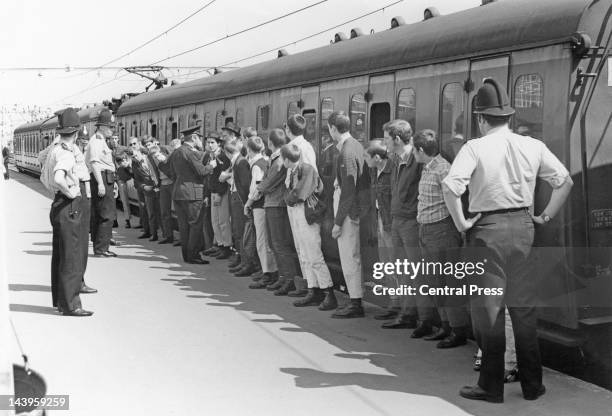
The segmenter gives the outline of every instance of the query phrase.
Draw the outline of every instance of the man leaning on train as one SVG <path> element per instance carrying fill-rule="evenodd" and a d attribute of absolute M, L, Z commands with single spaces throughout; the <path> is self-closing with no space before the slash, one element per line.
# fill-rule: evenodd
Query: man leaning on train
<path fill-rule="evenodd" d="M 494 79 L 485 79 L 484 84 L 478 91 L 475 102 L 475 114 L 483 137 L 469 141 L 462 147 L 443 183 L 445 201 L 459 231 L 467 233 L 467 255 L 486 260 L 484 275 L 478 280 L 481 287 L 502 288 L 503 296 L 471 296 L 472 318 L 476 340 L 482 351 L 482 361 L 478 385 L 462 387 L 459 394 L 465 398 L 499 403 L 503 402 L 504 386 L 505 317 L 504 306 L 508 307 L 514 330 L 520 379 L 523 395 L 526 400 L 534 400 L 546 392 L 542 380 L 542 367 L 537 335 L 536 298 L 536 278 L 530 270 L 530 254 L 534 239 L 534 223 L 544 227 L 560 210 L 568 196 L 573 183 L 567 170 L 542 141 L 513 133 L 509 127 L 509 121 L 515 110 L 510 106 L 507 92 Z M 536 177 L 546 181 L 553 189 L 548 204 L 538 216 L 531 215 L 529 209 L 533 206 Z M 469 184 L 469 211 L 477 215 L 466 220 L 460 199 Z"/>

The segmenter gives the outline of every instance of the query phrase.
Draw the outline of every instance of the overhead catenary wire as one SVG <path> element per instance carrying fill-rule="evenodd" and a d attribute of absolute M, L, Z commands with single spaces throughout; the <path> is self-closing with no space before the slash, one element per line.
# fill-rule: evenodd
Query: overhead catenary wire
<path fill-rule="evenodd" d="M 223 65 L 219 65 L 218 67 L 225 67 L 246 61 L 278 50 L 282 48 L 287 47 L 312 38 L 318 36 L 345 25 L 351 23 L 379 12 L 403 2 L 405 0 L 398 0 L 394 2 L 386 5 L 362 15 L 351 19 L 331 27 L 322 30 L 318 32 L 287 43 L 250 56 L 233 61 Z M 207 71 L 209 69 L 203 69 L 190 73 L 193 75 Z"/>
<path fill-rule="evenodd" d="M 241 30 L 225 36 L 221 37 L 198 46 L 184 51 L 160 60 L 155 62 L 149 65 L 155 65 L 180 56 L 187 54 L 230 38 L 234 37 L 252 30 L 256 29 L 285 18 L 317 6 L 328 1 L 329 0 L 321 0 L 317 2 L 293 11 L 285 14 L 250 27 Z"/>
<path fill-rule="evenodd" d="M 155 41 L 181 25 L 216 2 L 216 0 L 210 0 L 210 1 L 195 11 L 172 26 L 159 34 L 129 51 L 97 67 L 95 67 L 83 73 L 76 75 L 81 76 L 105 67 L 120 60 L 121 59 L 130 55 Z"/>
<path fill-rule="evenodd" d="M 315 33 L 304 37 L 250 56 L 236 60 L 226 64 L 217 66 L 217 68 L 221 67 L 225 67 L 264 55 L 282 48 L 307 40 L 361 19 L 382 11 L 403 2 L 405 0 L 398 0 L 361 15 Z M 149 65 L 154 65 L 159 63 L 204 47 L 228 38 L 262 26 L 281 19 L 282 17 L 277 17 L 227 36 L 207 43 L 196 48 L 191 49 L 153 63 Z M 98 88 L 123 78 L 131 74 L 127 73 L 122 75 L 85 89 L 56 101 L 52 104 L 58 103 L 79 95 L 87 91 Z M 324 0 L 293 12 L 283 15 L 286 17 L 308 8 L 313 7 L 328 0 Z M 190 73 L 191 76 L 208 70 L 201 70 Z"/>
<path fill-rule="evenodd" d="M 149 64 L 151 66 L 158 64 L 165 61 L 203 48 L 222 41 L 239 35 L 266 25 L 296 14 L 309 9 L 323 3 L 327 2 L 329 0 L 321 0 L 317 2 L 293 11 L 258 24 L 241 30 L 196 47 L 180 53 Z M 112 79 L 79 91 L 54 102 L 51 105 L 58 103 L 79 95 L 85 92 L 108 84 L 129 75 L 129 72 L 118 77 L 116 76 Z M 111 61 L 106 64 L 112 63 Z"/>

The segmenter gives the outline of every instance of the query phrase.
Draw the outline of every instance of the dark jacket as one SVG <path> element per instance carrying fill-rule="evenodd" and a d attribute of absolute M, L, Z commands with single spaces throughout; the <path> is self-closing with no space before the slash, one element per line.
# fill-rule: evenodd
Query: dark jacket
<path fill-rule="evenodd" d="M 392 171 L 395 164 L 393 159 L 389 158 L 383 170 L 382 170 L 379 175 L 377 169 L 372 169 L 371 174 L 372 192 L 371 194 L 373 199 L 372 203 L 375 208 L 376 206 L 376 202 L 378 202 L 378 212 L 382 220 L 384 230 L 390 232 L 392 220 L 391 213 L 391 198 L 392 200 L 391 183 Z"/>
<path fill-rule="evenodd" d="M 135 185 L 143 190 L 145 186 L 150 186 L 156 188 L 160 187 L 160 180 L 159 171 L 157 167 L 150 156 L 144 155 L 147 160 L 149 168 L 145 167 L 142 162 L 135 160 L 132 161 L 132 170 L 134 178 Z"/>
<path fill-rule="evenodd" d="M 227 182 L 220 182 L 219 179 L 221 172 L 228 170 L 231 166 L 231 161 L 222 149 L 215 158 L 217 165 L 214 169 L 208 181 L 208 185 L 211 193 L 215 193 L 221 195 L 225 194 L 228 190 L 229 186 Z"/>
<path fill-rule="evenodd" d="M 393 160 L 395 165 L 392 172 L 391 183 L 392 196 L 391 203 L 391 216 L 394 217 L 408 219 L 416 219 L 418 204 L 418 188 L 423 165 L 417 163 L 412 152 L 405 162 L 397 157 Z"/>
<path fill-rule="evenodd" d="M 264 203 L 264 207 L 282 207 L 286 206 L 284 199 L 287 189 L 285 185 L 287 170 L 284 166 L 280 154 L 271 157 L 271 163 L 266 175 L 262 181 L 258 186 L 258 190 L 263 193 Z"/>
<path fill-rule="evenodd" d="M 234 182 L 237 191 L 243 204 L 245 204 L 248 200 L 249 190 L 252 176 L 249 162 L 244 156 L 240 155 L 236 160 L 233 167 L 233 172 Z"/>
<path fill-rule="evenodd" d="M 364 184 L 368 177 L 364 161 L 364 151 L 362 146 L 357 140 L 352 137 L 348 137 L 344 142 L 338 156 L 336 170 L 336 180 L 341 190 L 338 208 L 335 216 L 334 223 L 341 226 L 347 216 L 354 220 L 359 219 L 361 202 L 360 199 L 360 193 L 363 188 L 367 188 L 367 184 Z"/>
<path fill-rule="evenodd" d="M 173 200 L 183 200 L 190 201 L 203 200 L 204 194 L 204 187 L 203 183 L 204 179 L 209 172 L 205 166 L 201 163 L 202 154 L 187 144 L 184 144 L 174 151 L 171 155 L 168 161 L 170 168 L 171 175 L 167 175 L 174 179 L 173 196 Z"/>

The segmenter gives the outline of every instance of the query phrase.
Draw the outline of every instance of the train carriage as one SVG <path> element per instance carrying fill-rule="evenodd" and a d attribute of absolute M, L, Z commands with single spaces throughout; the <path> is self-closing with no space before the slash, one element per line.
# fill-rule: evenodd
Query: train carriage
<path fill-rule="evenodd" d="M 519 132 L 541 139 L 568 167 L 576 184 L 562 214 L 544 229 L 538 230 L 537 245 L 548 248 L 539 252 L 535 274 L 541 281 L 540 337 L 552 343 L 580 349 L 609 374 L 612 369 L 612 276 L 610 268 L 612 233 L 612 197 L 605 182 L 612 170 L 612 76 L 610 67 L 611 1 L 573 0 L 486 1 L 480 7 L 445 16 L 429 13 L 424 21 L 404 26 L 395 18 L 390 30 L 365 36 L 353 29 L 350 39 L 338 34 L 333 44 L 293 55 L 279 52 L 278 59 L 136 96 L 122 105 L 116 114 L 123 127 L 145 119 L 144 130 L 166 144 L 182 129 L 201 119 L 206 133 L 221 128 L 228 120 L 255 127 L 265 138 L 271 128 L 281 126 L 290 114 L 302 113 L 309 123 L 307 138 L 320 155 L 322 138 L 326 133 L 326 119 L 333 110 L 344 110 L 350 116 L 352 135 L 364 144 L 383 135 L 382 125 L 393 118 L 406 119 L 415 129 L 432 128 L 439 132 L 441 151 L 451 162 L 465 140 L 479 135 L 472 109 L 475 93 L 485 77 L 493 77 L 507 87 L 516 111 L 512 126 Z M 371 280 L 371 265 L 376 258 L 374 213 L 370 206 L 362 221 L 362 250 L 366 280 Z M 535 210 L 541 211 L 551 189 L 538 183 Z M 339 259 L 328 259 L 335 270 Z M 596 348 L 595 337 L 602 341 Z"/>

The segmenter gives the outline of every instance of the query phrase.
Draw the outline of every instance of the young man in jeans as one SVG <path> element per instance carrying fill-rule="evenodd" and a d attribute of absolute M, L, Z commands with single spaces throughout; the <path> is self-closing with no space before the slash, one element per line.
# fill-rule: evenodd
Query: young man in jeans
<path fill-rule="evenodd" d="M 413 137 L 413 151 L 416 161 L 424 166 L 419 184 L 419 188 L 417 222 L 419 223 L 419 241 L 422 257 L 426 262 L 439 262 L 444 263 L 458 261 L 458 251 L 462 241 L 445 204 L 442 188 L 442 182 L 449 172 L 451 165 L 440 153 L 436 133 L 431 130 L 421 130 Z M 452 348 L 466 344 L 466 334 L 469 317 L 465 308 L 466 299 L 457 295 L 451 296 L 434 296 L 433 301 L 436 306 L 442 322 L 440 329 L 435 333 L 424 337 L 425 340 L 438 341 L 437 348 Z M 457 282 L 453 275 L 426 275 L 428 285 L 441 287 L 448 286 L 452 287 Z"/>
<path fill-rule="evenodd" d="M 350 119 L 344 112 L 334 111 L 328 119 L 328 125 L 329 131 L 339 151 L 336 169 L 336 176 L 334 198 L 334 226 L 332 230 L 332 237 L 338 241 L 341 265 L 351 301 L 332 315 L 333 318 L 355 318 L 365 316 L 361 301 L 363 296 L 360 244 L 360 214 L 359 193 L 364 177 L 365 166 L 363 146 L 350 135 Z"/>
<path fill-rule="evenodd" d="M 412 129 L 409 123 L 404 120 L 398 119 L 386 123 L 383 127 L 385 144 L 389 152 L 394 154 L 396 163 L 392 172 L 391 182 L 392 194 L 391 205 L 392 227 L 392 242 L 396 252 L 395 256 L 397 259 L 417 262 L 421 260 L 418 237 L 419 230 L 417 221 L 418 189 L 422 169 L 422 165 L 418 164 L 413 154 L 411 145 Z M 416 339 L 431 334 L 432 330 L 433 307 L 430 297 L 418 294 L 414 296 L 403 296 L 402 310 L 395 320 L 382 325 L 385 329 L 408 328 L 416 328 L 411 336 Z M 403 276 L 402 284 L 413 284 Z M 417 318 L 421 321 L 417 327 Z"/>

